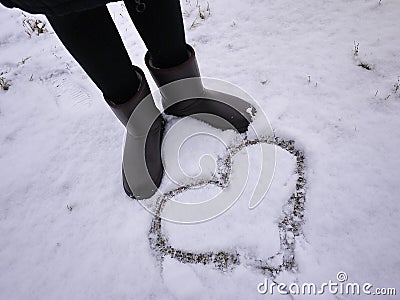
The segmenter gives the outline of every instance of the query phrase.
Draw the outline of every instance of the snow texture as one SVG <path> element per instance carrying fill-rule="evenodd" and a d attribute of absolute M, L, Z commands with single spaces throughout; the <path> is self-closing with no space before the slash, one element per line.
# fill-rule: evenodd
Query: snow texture
<path fill-rule="evenodd" d="M 293 140 L 306 157 L 307 191 L 301 234 L 287 233 L 286 239 L 293 242 L 296 266 L 271 275 L 245 264 L 223 271 L 210 265 L 183 263 L 166 255 L 161 261 L 149 242 L 149 233 L 153 218 L 140 204 L 127 198 L 121 186 L 121 161 L 124 130 L 105 104 L 98 90 L 62 46 L 44 17 L 25 14 L 18 10 L 0 9 L 0 84 L 10 83 L 8 90 L 0 90 L 0 299 L 260 299 L 269 295 L 258 295 L 257 286 L 266 276 L 278 282 L 321 283 L 336 279 L 338 271 L 346 271 L 351 282 L 370 282 L 376 287 L 395 287 L 400 293 L 400 244 L 399 157 L 400 137 L 400 34 L 400 6 L 397 0 L 358 0 L 292 1 L 286 0 L 208 1 L 199 0 L 200 12 L 194 0 L 181 0 L 187 40 L 196 50 L 202 75 L 223 79 L 239 86 L 254 97 L 268 116 L 276 135 L 286 140 Z M 292 154 L 277 147 L 276 173 L 270 191 L 254 211 L 247 208 L 246 194 L 226 213 L 210 222 L 186 226 L 163 221 L 163 232 L 175 247 L 196 252 L 226 249 L 266 259 L 281 250 L 279 225 L 284 204 L 295 190 L 296 160 Z M 208 176 L 215 171 L 215 165 L 207 160 L 200 168 L 199 161 L 206 154 L 215 158 L 225 151 L 218 141 L 194 137 L 183 144 L 180 163 L 186 174 Z M 145 49 L 122 4 L 118 2 L 108 5 L 133 62 L 144 70 L 154 89 L 143 60 Z M 211 185 L 180 195 L 182 201 L 198 201 L 216 191 Z M 207 125 L 192 119 L 184 119 L 185 130 L 209 129 Z M 230 143 L 235 141 L 235 133 L 214 131 L 215 135 Z M 324 294 L 317 299 L 353 299 L 357 296 Z M 33 33 L 29 26 L 37 19 L 45 23 L 45 30 L 39 25 Z M 162 188 L 167 192 L 177 185 L 165 179 Z M 284 299 L 307 299 L 311 296 L 274 296 Z M 165 151 L 175 146 L 173 138 L 166 141 Z M 379 299 L 395 299 L 399 296 L 380 296 Z M 241 171 L 233 165 L 232 176 Z M 253 153 L 252 160 L 257 166 L 257 155 Z"/>

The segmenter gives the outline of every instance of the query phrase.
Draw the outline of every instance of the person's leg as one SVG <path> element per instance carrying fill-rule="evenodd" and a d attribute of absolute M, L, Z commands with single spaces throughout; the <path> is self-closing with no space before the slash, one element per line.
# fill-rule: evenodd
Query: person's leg
<path fill-rule="evenodd" d="M 166 68 L 175 66 L 185 61 L 188 57 L 181 9 L 179 0 L 123 0 L 126 6 L 129 14 L 135 26 L 146 46 L 155 65 L 160 68 Z"/>
<path fill-rule="evenodd" d="M 119 34 L 106 6 L 63 16 L 47 16 L 48 19 L 56 34 L 67 49 L 101 91 L 106 99 L 113 101 L 115 103 L 122 103 L 128 100 L 137 92 L 140 82 Z"/>
<path fill-rule="evenodd" d="M 130 126 L 126 133 L 123 168 L 122 172 L 124 189 L 128 196 L 135 198 L 147 198 L 154 194 L 163 177 L 163 168 L 161 156 L 161 144 L 164 127 L 164 122 L 152 100 L 150 90 L 142 70 L 133 66 L 119 34 L 106 6 L 95 9 L 63 16 L 48 16 L 49 21 L 61 41 L 68 50 L 102 92 L 106 101 L 124 126 Z M 137 113 L 131 121 L 131 116 L 138 106 L 142 114 Z"/>
<path fill-rule="evenodd" d="M 159 87 L 172 82 L 187 78 L 201 78 L 194 49 L 186 44 L 181 10 L 179 0 L 124 0 L 126 6 L 134 24 L 148 49 L 145 59 L 146 64 L 153 78 Z M 203 98 L 187 99 L 175 104 L 176 98 L 172 95 L 163 94 L 162 101 L 165 113 L 180 117 L 193 116 L 208 123 L 217 128 L 226 129 L 236 128 L 240 132 L 246 132 L 253 116 L 248 111 L 254 112 L 254 108 L 249 103 L 235 96 L 204 88 L 200 79 L 197 84 L 198 90 L 196 95 L 203 95 Z M 190 91 L 194 87 L 190 86 Z"/>

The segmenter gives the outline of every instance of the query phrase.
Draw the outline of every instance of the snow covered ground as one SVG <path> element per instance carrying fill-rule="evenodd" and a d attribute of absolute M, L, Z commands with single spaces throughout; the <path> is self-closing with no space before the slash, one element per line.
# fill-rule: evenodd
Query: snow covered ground
<path fill-rule="evenodd" d="M 203 76 L 223 79 L 239 86 L 253 96 L 267 114 L 277 137 L 294 140 L 306 156 L 307 194 L 302 232 L 295 240 L 296 269 L 283 271 L 273 277 L 276 283 L 324 283 L 336 279 L 337 272 L 347 272 L 348 282 L 371 283 L 374 287 L 396 288 L 400 294 L 400 234 L 400 184 L 398 171 L 400 167 L 400 82 L 400 3 L 395 0 L 369 0 L 281 1 L 259 0 L 234 2 L 225 0 L 207 2 L 198 1 L 204 20 L 200 16 L 194 0 L 182 0 L 188 42 L 195 47 Z M 7 91 L 0 91 L 0 299 L 260 299 L 272 296 L 257 293 L 257 285 L 271 275 L 243 263 L 224 273 L 211 265 L 185 264 L 167 256 L 161 265 L 149 244 L 148 238 L 152 217 L 142 206 L 126 197 L 122 189 L 120 176 L 123 129 L 103 101 L 99 92 L 59 42 L 47 23 L 45 33 L 27 35 L 27 20 L 31 18 L 46 21 L 43 16 L 32 16 L 0 7 L 0 77 L 11 84 Z M 256 209 L 248 211 L 246 199 L 241 199 L 225 214 L 209 222 L 196 225 L 181 225 L 163 222 L 163 229 L 173 246 L 195 252 L 229 249 L 264 259 L 280 251 L 278 223 L 283 204 L 295 190 L 295 157 L 278 148 L 276 174 L 269 193 Z M 108 5 L 134 63 L 142 68 L 150 78 L 143 61 L 145 47 L 132 25 L 122 4 L 118 2 Z M 210 151 L 213 156 L 225 150 L 214 141 L 197 138 L 190 139 L 182 150 L 181 163 L 188 174 L 197 174 L 199 157 Z M 191 201 L 200 200 L 213 189 L 207 186 L 187 194 Z M 332 295 L 327 292 L 316 299 L 355 299 L 354 295 Z M 208 126 L 194 120 L 185 120 L 187 129 L 199 130 Z M 274 299 L 309 299 L 303 295 L 278 295 L 275 289 Z M 226 140 L 235 140 L 232 132 L 213 132 Z M 398 299 L 399 296 L 374 296 L 378 299 Z M 162 186 L 167 190 L 171 185 L 166 180 Z M 233 176 L 242 170 L 233 167 Z"/>

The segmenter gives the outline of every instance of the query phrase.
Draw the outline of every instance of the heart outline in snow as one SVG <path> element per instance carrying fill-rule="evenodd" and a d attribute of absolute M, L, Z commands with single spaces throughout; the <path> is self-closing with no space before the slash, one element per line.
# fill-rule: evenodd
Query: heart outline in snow
<path fill-rule="evenodd" d="M 253 140 L 245 140 L 238 145 L 228 148 L 228 155 L 223 159 L 226 164 L 227 168 L 220 171 L 223 179 L 214 179 L 207 181 L 203 181 L 179 187 L 160 196 L 157 201 L 156 206 L 156 212 L 152 220 L 148 237 L 150 246 L 158 260 L 161 264 L 165 257 L 170 257 L 182 263 L 188 263 L 208 265 L 212 265 L 216 268 L 222 271 L 230 270 L 241 264 L 248 266 L 260 271 L 264 274 L 274 278 L 279 273 L 285 270 L 297 270 L 297 264 L 295 258 L 295 243 L 297 238 L 303 236 L 302 227 L 304 223 L 304 213 L 306 197 L 305 158 L 303 151 L 296 148 L 294 140 L 287 140 L 276 137 L 266 137 Z M 222 250 L 203 252 L 194 252 L 186 250 L 176 249 L 169 243 L 168 238 L 162 230 L 162 222 L 161 213 L 167 201 L 188 190 L 209 184 L 224 187 L 228 186 L 232 168 L 232 159 L 238 152 L 246 147 L 256 145 L 261 143 L 272 144 L 288 152 L 296 158 L 296 170 L 297 178 L 295 190 L 288 200 L 283 204 L 281 216 L 278 224 L 280 239 L 280 250 L 274 255 L 265 259 L 254 257 L 245 253 L 240 253 L 236 250 Z"/>

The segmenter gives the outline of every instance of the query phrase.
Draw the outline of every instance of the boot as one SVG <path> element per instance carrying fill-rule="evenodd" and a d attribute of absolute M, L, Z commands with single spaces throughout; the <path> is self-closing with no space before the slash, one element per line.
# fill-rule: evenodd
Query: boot
<path fill-rule="evenodd" d="M 188 59 L 179 65 L 168 68 L 158 68 L 153 63 L 148 51 L 145 57 L 145 62 L 153 78 L 160 89 L 164 111 L 167 114 L 179 117 L 191 116 L 223 130 L 228 129 L 234 129 L 241 133 L 246 132 L 254 114 L 255 110 L 253 106 L 247 102 L 235 96 L 217 91 L 207 89 L 203 86 L 194 50 L 191 46 L 187 45 L 188 55 Z M 174 84 L 167 84 L 174 82 Z"/>
<path fill-rule="evenodd" d="M 140 81 L 140 85 L 138 91 L 131 99 L 124 103 L 120 104 L 116 104 L 107 98 L 106 101 L 116 116 L 127 129 L 124 148 L 122 174 L 123 178 L 123 186 L 126 193 L 129 197 L 137 199 L 143 199 L 150 198 L 157 190 L 160 185 L 164 171 L 161 158 L 161 146 L 164 127 L 164 121 L 160 114 L 159 110 L 155 107 L 151 93 L 143 72 L 140 68 L 134 67 Z"/>

